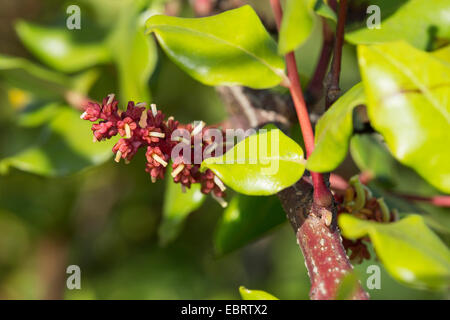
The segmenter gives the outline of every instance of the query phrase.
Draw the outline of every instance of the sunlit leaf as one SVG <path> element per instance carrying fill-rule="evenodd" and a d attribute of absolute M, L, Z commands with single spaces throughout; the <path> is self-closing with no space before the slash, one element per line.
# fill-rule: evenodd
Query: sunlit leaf
<path fill-rule="evenodd" d="M 224 212 L 222 217 L 218 224 L 215 237 L 215 245 L 216 251 L 219 255 L 228 253 L 245 245 L 257 239 L 275 227 L 286 221 L 286 215 L 281 206 L 279 200 L 275 197 L 252 197 L 240 195 L 236 195 L 232 200 Z"/>
<path fill-rule="evenodd" d="M 222 156 L 205 159 L 202 163 L 202 169 L 209 168 L 226 184 L 233 189 L 238 192 L 249 195 L 269 195 L 274 194 L 291 185 L 298 181 L 301 177 L 305 169 L 305 163 L 303 155 L 303 151 L 299 145 L 278 129 L 266 130 L 262 129 L 260 133 L 251 135 L 237 144 Z"/>
<path fill-rule="evenodd" d="M 327 18 L 334 21 L 335 22 L 337 22 L 337 17 L 335 11 L 323 0 L 317 0 L 314 2 L 314 6 L 313 8 L 316 13 L 321 16 L 325 18 Z"/>
<path fill-rule="evenodd" d="M 392 155 L 384 144 L 374 135 L 356 135 L 351 138 L 350 149 L 352 157 L 359 169 L 367 173 L 382 184 L 386 189 L 402 193 L 429 196 L 439 194 L 439 191 L 434 188 L 429 184 L 413 170 L 399 163 Z"/>
<path fill-rule="evenodd" d="M 440 289 L 448 288 L 450 281 L 450 251 L 442 241 L 426 226 L 422 217 L 418 215 L 411 215 L 397 222 L 387 224 L 362 220 L 356 218 L 348 214 L 343 214 L 339 216 L 338 223 L 342 231 L 343 236 L 350 239 L 356 239 L 369 235 L 378 256 L 390 274 L 397 280 L 403 283 L 417 288 Z"/>
<path fill-rule="evenodd" d="M 25 21 L 21 21 L 16 24 L 16 30 L 19 37 L 27 48 L 46 64 L 55 69 L 64 72 L 75 72 L 110 60 L 110 52 L 104 42 L 91 40 L 88 42 L 74 39 L 76 31 L 72 31 L 66 28 L 55 28 L 39 26 Z"/>
<path fill-rule="evenodd" d="M 276 86 L 284 79 L 284 60 L 277 53 L 277 45 L 267 32 L 253 9 L 249 5 L 245 6 L 210 17 L 192 19 L 158 15 L 150 17 L 147 22 L 148 31 L 153 32 L 168 56 L 181 68 L 197 80 L 208 85 L 243 85 L 255 88 L 266 88 Z"/>
<path fill-rule="evenodd" d="M 383 21 L 382 19 L 380 28 L 374 28 L 370 29 L 366 27 L 360 29 L 346 34 L 346 40 L 355 44 L 372 44 L 400 40 L 404 40 L 415 46 L 416 48 L 425 49 L 432 47 L 432 43 L 437 39 L 450 39 L 450 26 L 448 17 L 450 13 L 450 2 L 446 0 L 411 0 L 402 6 L 393 14 Z"/>
<path fill-rule="evenodd" d="M 386 44 L 358 47 L 358 57 L 367 100 L 368 113 L 372 126 L 383 135 L 392 154 L 403 164 L 413 168 L 426 180 L 435 187 L 450 194 L 450 149 L 448 145 L 450 138 L 450 66 L 429 54 L 416 49 L 404 42 L 395 42 Z"/>
<path fill-rule="evenodd" d="M 37 136 L 30 137 L 24 148 L 14 153 L 6 156 L 0 160 L 0 172 L 6 172 L 10 166 L 29 172 L 35 173 L 48 176 L 60 176 L 76 172 L 86 167 L 102 163 L 112 156 L 111 150 L 113 141 L 102 142 L 94 144 L 92 141 L 92 134 L 89 122 L 80 120 L 78 111 L 66 106 L 59 106 L 60 110 L 40 132 Z M 15 137 L 11 136 L 11 143 Z M 22 128 L 21 131 L 26 130 Z"/>
<path fill-rule="evenodd" d="M 312 11 L 308 5 L 307 0 L 287 0 L 280 29 L 279 40 L 279 45 L 278 49 L 281 54 L 285 54 L 296 49 L 299 46 L 306 40 L 311 33 L 314 21 Z"/>
<path fill-rule="evenodd" d="M 124 10 L 120 16 L 113 35 L 108 42 L 119 72 L 120 95 L 123 100 L 150 101 L 150 95 L 148 81 L 156 65 L 157 59 L 157 55 L 156 46 L 153 39 L 145 35 L 145 27 L 141 25 L 137 9 L 132 5 L 126 10 Z"/>
<path fill-rule="evenodd" d="M 436 57 L 450 64 L 450 45 L 447 46 L 432 52 L 431 54 L 435 57 Z"/>
<path fill-rule="evenodd" d="M 341 96 L 320 119 L 316 127 L 316 131 L 315 140 L 316 146 L 314 151 L 309 158 L 307 164 L 307 168 L 313 171 L 320 172 L 325 172 L 334 170 L 344 159 L 347 153 L 350 138 L 353 132 L 353 121 L 352 114 L 355 107 L 365 102 L 364 88 L 361 82 Z"/>
<path fill-rule="evenodd" d="M 242 286 L 239 289 L 240 294 L 243 300 L 279 300 L 279 299 L 272 295 L 264 291 L 260 290 L 250 290 Z"/>

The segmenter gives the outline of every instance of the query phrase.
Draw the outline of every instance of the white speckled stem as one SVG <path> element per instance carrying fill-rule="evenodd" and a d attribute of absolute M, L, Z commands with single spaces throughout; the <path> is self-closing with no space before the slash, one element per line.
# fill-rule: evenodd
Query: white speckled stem
<path fill-rule="evenodd" d="M 335 299 L 338 287 L 343 277 L 353 269 L 343 248 L 340 235 L 338 230 L 332 231 L 326 226 L 322 220 L 314 215 L 310 215 L 299 228 L 297 232 L 298 243 L 303 253 L 311 282 L 310 298 L 314 300 L 326 300 Z M 355 291 L 352 298 L 358 300 L 365 300 L 370 298 L 360 285 Z"/>

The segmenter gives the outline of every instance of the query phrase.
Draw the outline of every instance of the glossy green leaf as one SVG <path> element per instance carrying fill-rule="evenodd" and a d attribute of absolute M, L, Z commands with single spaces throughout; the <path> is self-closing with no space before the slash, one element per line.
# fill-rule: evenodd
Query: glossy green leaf
<path fill-rule="evenodd" d="M 447 145 L 450 139 L 450 66 L 429 54 L 416 49 L 404 42 L 367 46 L 358 46 L 358 58 L 367 99 L 368 113 L 372 126 L 383 135 L 390 150 L 396 159 L 417 171 L 424 179 L 437 188 L 450 194 L 450 150 Z"/>
<path fill-rule="evenodd" d="M 424 202 L 417 202 L 415 205 L 424 211 L 423 217 L 426 224 L 437 232 L 443 234 L 450 235 L 450 208 L 446 207 L 441 207 L 437 206 Z"/>
<path fill-rule="evenodd" d="M 335 300 L 351 300 L 355 291 L 358 289 L 359 284 L 359 280 L 355 273 L 353 272 L 349 272 L 351 273 L 348 273 L 342 278 L 337 290 Z"/>
<path fill-rule="evenodd" d="M 355 44 L 373 44 L 399 40 L 403 40 L 407 41 L 414 46 L 421 49 L 426 49 L 432 47 L 431 45 L 436 38 L 443 39 L 450 39 L 450 25 L 448 17 L 450 13 L 450 2 L 447 0 L 411 0 L 402 6 L 393 14 L 386 19 L 381 21 L 381 28 L 377 29 L 371 29 L 364 27 L 360 29 L 346 34 L 346 40 Z"/>
<path fill-rule="evenodd" d="M 384 144 L 380 141 L 381 139 L 374 135 L 363 135 L 356 135 L 352 137 L 350 145 L 351 156 L 360 170 L 368 173 L 382 185 L 386 189 L 401 193 L 428 196 L 436 195 L 440 192 L 434 188 L 429 184 L 413 170 L 399 163 L 392 155 Z"/>
<path fill-rule="evenodd" d="M 279 300 L 279 299 L 272 295 L 264 291 L 260 290 L 250 290 L 242 286 L 239 289 L 240 294 L 243 300 Z"/>
<path fill-rule="evenodd" d="M 357 219 L 349 214 L 343 214 L 339 216 L 338 223 L 342 231 L 343 236 L 350 239 L 356 239 L 369 235 L 378 256 L 388 271 L 394 278 L 403 283 L 417 288 L 440 289 L 448 288 L 450 284 L 450 251 L 442 241 L 426 226 L 422 217 L 418 215 L 411 215 L 397 222 L 386 224 Z"/>
<path fill-rule="evenodd" d="M 35 95 L 44 98 L 49 99 L 62 98 L 67 89 L 67 85 L 70 84 L 70 79 L 63 75 L 49 70 L 33 63 L 25 59 L 21 58 L 12 57 L 4 55 L 0 55 L 0 78 L 12 86 L 18 88 L 31 92 Z"/>
<path fill-rule="evenodd" d="M 432 53 L 433 56 L 446 62 L 450 64 L 450 45 L 447 46 L 442 48 L 434 51 Z"/>
<path fill-rule="evenodd" d="M 185 220 L 190 213 L 198 209 L 203 203 L 206 197 L 201 191 L 201 187 L 200 184 L 192 184 L 190 188 L 185 189 L 186 192 L 183 192 L 180 184 L 176 184 L 172 179 L 166 179 L 166 187 L 164 195 L 163 213 L 162 220 L 158 230 L 159 241 L 162 246 L 166 245 L 175 239 L 181 231 Z M 166 175 L 170 176 L 171 167 Z"/>
<path fill-rule="evenodd" d="M 335 11 L 323 0 L 316 0 L 313 7 L 314 11 L 319 15 L 325 18 L 327 18 L 335 22 L 337 22 L 337 17 Z"/>
<path fill-rule="evenodd" d="M 111 149 L 114 142 L 110 140 L 105 142 L 97 143 L 92 143 L 92 133 L 90 129 L 91 124 L 87 121 L 80 120 L 78 111 L 66 106 L 59 106 L 60 110 L 56 116 L 42 129 L 38 135 L 34 135 L 25 142 L 26 147 L 14 153 L 6 156 L 0 160 L 0 172 L 6 172 L 10 166 L 17 168 L 21 170 L 48 176 L 59 176 L 74 173 L 86 167 L 99 164 L 109 159 L 112 155 Z M 11 141 L 13 142 L 16 136 L 12 134 Z M 21 131 L 26 130 L 22 128 Z"/>
<path fill-rule="evenodd" d="M 307 0 L 287 0 L 280 29 L 278 50 L 281 54 L 285 54 L 296 49 L 299 46 L 306 40 L 311 33 L 314 21 L 312 11 L 308 5 Z"/>
<path fill-rule="evenodd" d="M 214 16 L 202 18 L 182 18 L 159 15 L 151 16 L 147 22 L 148 31 L 153 32 L 167 55 L 181 68 L 195 79 L 207 85 L 243 85 L 254 88 L 266 88 L 278 85 L 284 79 L 284 60 L 277 53 L 277 45 L 267 32 L 251 6 L 246 5 L 236 9 L 227 11 Z"/>
<path fill-rule="evenodd" d="M 124 10 L 120 16 L 113 35 L 108 43 L 119 72 L 119 81 L 120 89 L 119 93 L 122 100 L 146 101 L 150 101 L 150 95 L 148 81 L 157 63 L 157 52 L 155 43 L 153 39 L 145 35 L 145 27 L 141 25 L 138 13 L 136 8 L 132 6 L 126 10 Z"/>
<path fill-rule="evenodd" d="M 222 217 L 217 226 L 215 237 L 215 247 L 216 251 L 219 255 L 228 253 L 241 247 L 259 238 L 275 227 L 286 221 L 286 215 L 283 210 L 279 201 L 276 197 L 252 197 L 240 195 L 236 195 L 225 210 Z"/>
<path fill-rule="evenodd" d="M 309 158 L 307 164 L 307 169 L 318 172 L 328 172 L 334 170 L 344 159 L 347 153 L 350 138 L 353 132 L 353 109 L 357 106 L 365 102 L 364 88 L 361 82 L 347 92 L 335 102 L 319 120 L 316 127 L 315 141 L 316 145 L 315 149 Z"/>
<path fill-rule="evenodd" d="M 105 44 L 99 41 L 93 41 L 85 42 L 74 40 L 75 31 L 68 30 L 67 28 L 54 28 L 39 26 L 25 21 L 21 21 L 16 24 L 16 30 L 20 39 L 21 39 L 25 46 L 47 65 L 63 72 L 75 72 L 97 64 L 109 61 L 110 57 L 110 52 Z"/>
<path fill-rule="evenodd" d="M 249 195 L 269 195 L 274 194 L 290 186 L 299 180 L 303 174 L 305 169 L 305 161 L 303 155 L 303 151 L 299 145 L 278 129 L 268 130 L 262 129 L 259 134 L 254 134 L 241 141 L 222 156 L 205 159 L 202 163 L 202 169 L 209 168 L 226 184 L 233 189 L 238 192 Z"/>

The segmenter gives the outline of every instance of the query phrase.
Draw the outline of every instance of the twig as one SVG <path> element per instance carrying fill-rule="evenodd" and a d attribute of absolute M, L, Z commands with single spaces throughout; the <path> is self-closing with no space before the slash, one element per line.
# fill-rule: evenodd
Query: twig
<path fill-rule="evenodd" d="M 415 195 L 406 194 L 398 193 L 393 193 L 393 195 L 406 199 L 414 201 L 425 202 L 429 203 L 436 206 L 445 207 L 450 207 L 450 196 L 447 196 L 443 195 L 427 197 Z"/>
<path fill-rule="evenodd" d="M 402 198 L 413 201 L 425 202 L 436 206 L 443 207 L 450 207 L 450 196 L 444 195 L 432 196 L 428 197 L 424 196 L 408 194 L 389 191 L 387 192 L 392 195 L 397 197 Z M 344 191 L 349 187 L 349 183 L 342 177 L 336 174 L 331 173 L 330 178 L 330 186 L 333 190 L 340 191 Z M 365 171 L 360 174 L 359 180 L 364 184 L 366 184 L 373 178 L 367 178 L 373 176 Z"/>
<path fill-rule="evenodd" d="M 319 100 L 323 93 L 324 81 L 325 76 L 328 68 L 331 56 L 334 40 L 334 34 L 327 22 L 325 18 L 321 17 L 322 27 L 322 32 L 323 36 L 321 52 L 319 60 L 312 78 L 309 83 L 307 90 L 307 99 L 310 104 L 313 104 Z"/>
<path fill-rule="evenodd" d="M 326 104 L 326 110 L 336 101 L 340 94 L 340 89 L 339 85 L 341 68 L 342 50 L 344 39 L 344 33 L 347 10 L 347 0 L 341 0 L 339 3 L 339 10 L 336 33 L 336 40 L 334 46 L 334 52 L 330 71 L 328 75 L 327 83 Z"/>
<path fill-rule="evenodd" d="M 289 52 L 286 56 L 286 60 L 288 76 L 290 82 L 289 87 L 297 114 L 306 150 L 307 158 L 311 155 L 314 149 L 314 135 L 308 112 L 302 91 L 295 58 L 294 52 Z M 314 202 L 319 205 L 326 207 L 331 205 L 332 199 L 331 193 L 325 183 L 323 176 L 319 173 L 311 172 L 314 189 Z M 278 28 L 280 28 L 282 17 L 282 8 L 279 0 L 270 0 Z"/>

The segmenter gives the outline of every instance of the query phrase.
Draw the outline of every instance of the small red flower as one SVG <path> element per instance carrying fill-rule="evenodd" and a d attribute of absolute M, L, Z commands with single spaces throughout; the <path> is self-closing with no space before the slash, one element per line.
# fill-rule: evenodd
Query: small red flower
<path fill-rule="evenodd" d="M 96 141 L 100 141 L 105 139 L 109 139 L 113 136 L 115 136 L 118 132 L 118 130 L 114 123 L 110 121 L 101 121 L 97 124 L 93 124 L 92 126 L 92 130 Z"/>
<path fill-rule="evenodd" d="M 159 178 L 164 178 L 165 169 L 168 164 L 169 156 L 163 153 L 159 147 L 154 147 L 148 146 L 147 149 L 146 156 L 147 162 L 146 167 L 146 171 L 150 173 L 152 181 L 155 182 Z"/>
<path fill-rule="evenodd" d="M 100 116 L 101 108 L 102 107 L 98 104 L 93 102 L 88 102 L 88 104 L 86 108 L 84 113 L 82 114 L 80 118 L 84 120 L 88 120 L 92 122 L 94 122 L 98 120 Z"/>
<path fill-rule="evenodd" d="M 133 136 L 133 132 L 135 131 L 138 126 L 133 120 L 131 117 L 125 117 L 124 119 L 117 122 L 118 133 L 123 137 L 130 138 Z"/>
<path fill-rule="evenodd" d="M 129 101 L 127 107 L 127 109 L 122 115 L 123 118 L 130 117 L 133 121 L 138 122 L 139 122 L 144 111 L 145 110 L 146 110 L 145 106 L 135 105 L 133 101 Z"/>
<path fill-rule="evenodd" d="M 115 160 L 117 162 L 119 162 L 121 158 L 125 159 L 128 161 L 130 161 L 136 153 L 141 143 L 138 141 L 133 141 L 129 139 L 127 139 L 121 138 L 114 146 L 112 150 L 116 155 Z"/>

